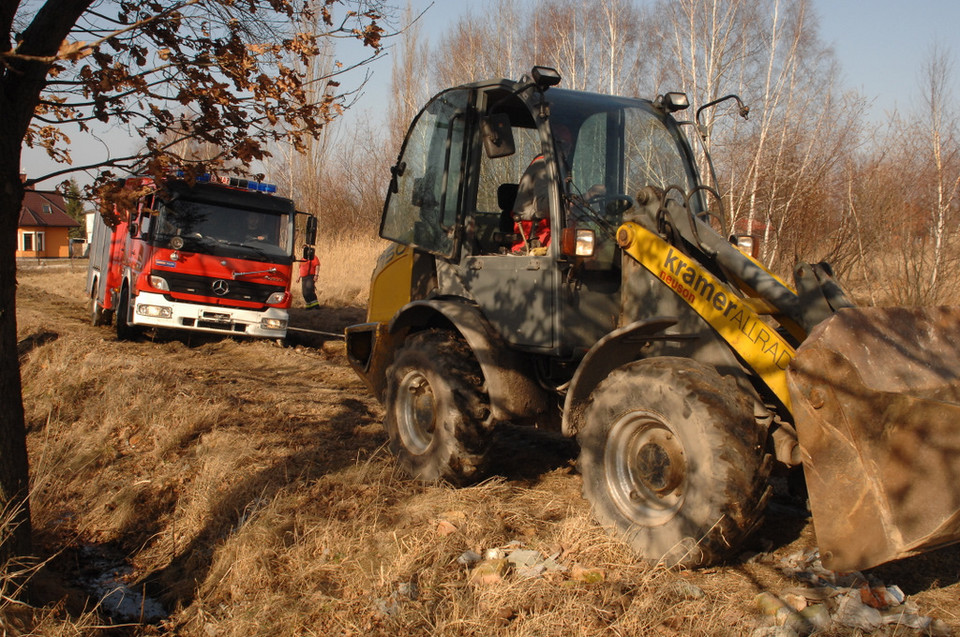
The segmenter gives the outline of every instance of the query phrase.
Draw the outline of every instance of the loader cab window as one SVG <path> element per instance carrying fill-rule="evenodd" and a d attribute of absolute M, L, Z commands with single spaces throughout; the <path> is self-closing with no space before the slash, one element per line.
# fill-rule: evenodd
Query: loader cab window
<path fill-rule="evenodd" d="M 680 145 L 676 130 L 671 130 L 653 109 L 641 108 L 639 102 L 636 107 L 602 111 L 586 115 L 580 126 L 577 141 L 577 151 L 568 167 L 572 194 L 584 194 L 597 185 L 602 185 L 607 193 L 631 196 L 648 185 L 664 190 L 671 185 L 676 185 L 689 192 L 696 182 L 689 162 Z"/>
<path fill-rule="evenodd" d="M 572 132 L 573 144 L 561 157 L 559 168 L 565 188 L 566 212 L 565 224 L 594 229 L 597 239 L 596 256 L 583 264 L 588 269 L 610 269 L 619 263 L 615 232 L 637 192 L 648 185 L 664 190 L 673 184 L 690 193 L 697 182 L 688 149 L 675 124 L 658 112 L 646 101 L 569 92 L 553 88 L 549 94 L 552 100 L 551 112 L 555 133 L 562 128 Z M 673 191 L 671 196 L 682 197 L 679 192 Z"/>
<path fill-rule="evenodd" d="M 409 130 L 393 173 L 381 225 L 381 237 L 441 256 L 452 257 L 458 244 L 457 221 L 461 192 L 461 174 L 463 165 L 466 110 L 469 95 L 466 90 L 455 89 L 443 93 L 434 98 L 420 114 Z"/>
<path fill-rule="evenodd" d="M 474 254 L 499 254 L 509 252 L 516 244 L 515 214 L 523 176 L 536 158 L 542 156 L 542 146 L 538 129 L 514 124 L 512 131 L 516 152 L 505 157 L 491 158 L 484 153 L 480 153 L 477 196 L 473 220 L 474 240 L 470 248 Z M 541 200 L 541 205 L 545 207 L 547 202 Z"/>
<path fill-rule="evenodd" d="M 500 204 L 507 203 L 497 196 L 500 186 L 504 184 L 517 184 L 530 162 L 542 153 L 539 132 L 533 127 L 513 126 L 512 131 L 516 152 L 508 156 L 492 159 L 481 153 L 480 160 L 479 186 L 477 197 L 477 210 L 496 211 L 500 209 Z"/>
<path fill-rule="evenodd" d="M 492 117 L 505 117 L 509 122 L 512 152 L 491 158 L 479 145 L 474 149 L 477 167 L 475 200 L 472 193 L 467 195 L 467 208 L 472 212 L 468 234 L 473 240 L 466 246 L 472 255 L 495 255 L 509 253 L 517 244 L 517 229 L 515 225 L 518 199 L 530 203 L 529 198 L 524 199 L 523 187 L 538 186 L 536 202 L 541 215 L 549 215 L 549 203 L 545 195 L 546 181 L 523 183 L 524 174 L 538 166 L 543 166 L 544 148 L 537 120 L 524 99 L 508 88 L 498 87 L 482 92 L 478 99 L 478 111 Z M 531 172 L 542 179 L 546 174 Z M 533 164 L 539 156 L 541 162 Z"/>

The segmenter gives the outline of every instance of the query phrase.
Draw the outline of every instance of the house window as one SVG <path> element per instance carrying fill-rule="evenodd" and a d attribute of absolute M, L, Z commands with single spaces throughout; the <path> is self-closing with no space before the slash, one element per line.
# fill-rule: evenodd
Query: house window
<path fill-rule="evenodd" d="M 24 232 L 22 235 L 22 241 L 21 250 L 27 252 L 44 252 L 44 232 Z"/>
<path fill-rule="evenodd" d="M 42 207 L 42 212 L 46 214 L 51 214 L 52 212 L 52 208 L 50 204 L 43 204 Z"/>

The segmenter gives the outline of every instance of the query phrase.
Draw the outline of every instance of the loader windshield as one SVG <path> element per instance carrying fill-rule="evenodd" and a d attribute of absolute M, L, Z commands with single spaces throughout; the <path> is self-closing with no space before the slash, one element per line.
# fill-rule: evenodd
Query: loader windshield
<path fill-rule="evenodd" d="M 698 181 L 688 146 L 673 119 L 653 108 L 648 101 L 553 89 L 548 94 L 551 105 L 551 123 L 555 137 L 559 142 L 560 169 L 568 186 L 567 195 L 576 199 L 589 199 L 602 193 L 608 199 L 615 196 L 631 197 L 644 187 L 653 186 L 664 191 L 670 186 L 677 186 L 685 192 L 692 191 Z M 620 220 L 610 219 L 615 226 Z M 569 144 L 562 141 L 569 137 Z"/>
<path fill-rule="evenodd" d="M 648 185 L 667 192 L 669 197 L 683 199 L 683 193 L 692 193 L 699 182 L 689 146 L 672 117 L 654 108 L 650 101 L 552 89 L 547 94 L 550 104 L 550 122 L 565 203 L 562 222 L 565 226 L 592 229 L 596 238 L 594 256 L 583 263 L 589 270 L 610 270 L 619 264 L 619 253 L 615 237 L 616 229 L 622 224 L 624 213 L 634 205 L 636 194 Z M 688 203 L 695 214 L 701 210 L 699 196 Z"/>

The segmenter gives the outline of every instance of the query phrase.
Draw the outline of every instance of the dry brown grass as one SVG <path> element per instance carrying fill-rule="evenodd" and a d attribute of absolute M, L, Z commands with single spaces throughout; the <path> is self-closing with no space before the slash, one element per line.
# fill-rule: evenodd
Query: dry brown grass
<path fill-rule="evenodd" d="M 215 637 L 262 635 L 747 635 L 762 621 L 751 600 L 761 590 L 777 591 L 794 584 L 770 564 L 738 563 L 707 571 L 673 572 L 641 564 L 593 523 L 580 493 L 580 479 L 566 458 L 535 454 L 521 459 L 536 468 L 462 489 L 414 483 L 399 477 L 385 448 L 381 409 L 346 365 L 341 344 L 332 339 L 315 347 L 280 347 L 269 342 L 162 338 L 118 343 L 109 330 L 87 325 L 82 297 L 83 269 L 22 273 L 19 300 L 20 335 L 55 333 L 23 358 L 23 377 L 34 485 L 33 515 L 38 547 L 61 583 L 59 593 L 25 611 L 0 606 L 0 616 L 15 634 L 93 634 L 95 621 L 81 610 L 94 604 L 76 584 L 77 571 L 84 567 L 80 546 L 107 547 L 123 554 L 134 568 L 130 583 L 162 599 L 172 615 L 161 623 L 126 630 L 127 634 Z M 330 283 L 320 285 L 327 311 L 315 312 L 333 330 L 358 312 L 377 248 L 344 242 L 339 257 L 321 255 Z M 569 570 L 530 580 L 508 571 L 499 583 L 477 586 L 457 559 L 467 549 L 479 552 L 516 543 L 557 558 Z M 909 588 L 904 579 L 895 579 L 927 612 L 957 625 L 957 552 L 936 555 L 926 567 L 937 574 Z M 812 528 L 801 520 L 779 520 L 760 529 L 781 555 L 812 543 Z M 574 578 L 574 568 L 598 569 L 603 575 L 590 583 Z M 685 584 L 695 584 L 704 595 L 691 595 Z"/>
<path fill-rule="evenodd" d="M 318 240 L 317 253 L 320 263 L 317 281 L 317 295 L 321 305 L 330 306 L 355 305 L 362 306 L 366 304 L 370 278 L 378 257 L 387 244 L 382 240 L 365 236 L 361 237 L 353 237 L 342 235 L 331 240 L 321 236 Z M 303 307 L 303 302 L 299 284 L 295 282 L 293 292 L 296 307 Z"/>

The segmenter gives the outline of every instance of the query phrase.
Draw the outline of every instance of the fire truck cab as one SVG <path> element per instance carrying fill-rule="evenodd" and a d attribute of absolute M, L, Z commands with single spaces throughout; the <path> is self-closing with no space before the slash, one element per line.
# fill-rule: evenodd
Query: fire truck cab
<path fill-rule="evenodd" d="M 117 209 L 118 222 L 112 229 L 98 214 L 91 242 L 87 284 L 93 325 L 109 324 L 114 317 L 118 337 L 126 340 L 145 327 L 165 328 L 282 339 L 286 336 L 291 300 L 290 288 L 293 265 L 296 211 L 292 200 L 274 195 L 277 187 L 250 180 L 201 176 L 193 185 L 175 176 L 158 184 L 149 176 L 125 179 L 124 187 L 136 193 L 135 204 L 126 210 Z M 313 245 L 316 233 L 316 219 L 308 216 L 307 243 Z"/>

